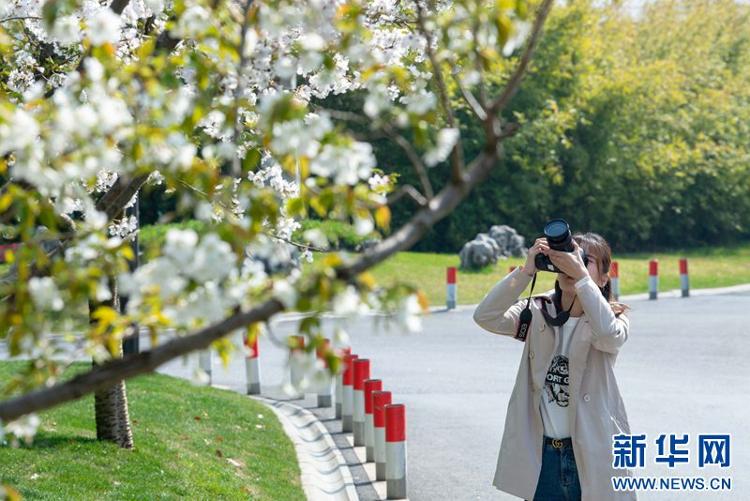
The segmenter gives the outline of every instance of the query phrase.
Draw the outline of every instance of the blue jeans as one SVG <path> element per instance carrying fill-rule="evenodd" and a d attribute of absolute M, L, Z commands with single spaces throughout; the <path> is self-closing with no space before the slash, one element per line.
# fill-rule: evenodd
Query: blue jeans
<path fill-rule="evenodd" d="M 568 501 L 581 499 L 581 491 L 573 448 L 569 446 L 556 448 L 550 443 L 543 444 L 542 466 L 533 501 Z"/>

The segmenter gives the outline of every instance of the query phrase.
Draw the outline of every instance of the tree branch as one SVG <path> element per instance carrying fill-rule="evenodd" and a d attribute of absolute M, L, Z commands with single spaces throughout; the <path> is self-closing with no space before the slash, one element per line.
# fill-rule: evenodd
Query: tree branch
<path fill-rule="evenodd" d="M 7 422 L 27 414 L 45 409 L 73 400 L 118 381 L 150 372 L 168 361 L 196 350 L 205 349 L 214 341 L 241 327 L 254 322 L 265 321 L 273 315 L 284 310 L 284 305 L 275 299 L 270 299 L 249 311 L 235 313 L 224 320 L 190 335 L 172 340 L 151 350 L 110 361 L 68 381 L 0 402 L 0 419 Z M 438 221 L 443 218 L 459 204 L 474 187 L 486 179 L 500 156 L 503 132 L 489 134 L 484 148 L 470 164 L 460 183 L 447 183 L 444 188 L 412 217 L 410 221 L 389 237 L 366 250 L 353 264 L 335 267 L 335 278 L 349 282 L 355 280 L 358 275 L 399 251 L 410 248 Z M 535 24 L 536 39 L 553 0 L 545 0 Z M 526 61 L 519 77 L 514 77 L 515 87 L 519 85 L 528 62 Z M 494 122 L 494 117 L 488 117 L 487 123 Z M 527 50 L 528 60 L 532 51 Z"/>
<path fill-rule="evenodd" d="M 7 422 L 29 413 L 49 408 L 81 397 L 119 381 L 150 372 L 166 362 L 193 351 L 207 348 L 211 343 L 229 333 L 250 323 L 264 320 L 283 309 L 283 305 L 277 300 L 271 299 L 248 311 L 235 314 L 217 324 L 205 328 L 192 335 L 171 340 L 151 350 L 109 361 L 63 383 L 31 392 L 25 395 L 13 398 L 0 403 L 0 420 Z"/>
<path fill-rule="evenodd" d="M 426 27 L 425 22 L 423 8 L 419 0 L 415 2 L 417 10 L 419 29 L 426 41 L 426 51 L 430 60 L 437 85 L 442 107 L 446 115 L 446 119 L 449 127 L 456 128 L 454 117 L 442 71 L 432 48 L 432 37 Z M 463 182 L 463 177 L 464 163 L 462 141 L 459 133 L 458 139 L 451 152 L 451 181 L 455 183 L 459 183 Z"/>
<path fill-rule="evenodd" d="M 423 206 L 427 205 L 428 201 L 418 190 L 411 185 L 406 184 L 399 187 L 399 189 L 392 193 L 387 197 L 387 204 L 391 205 L 401 198 L 405 195 L 407 195 L 415 201 L 419 206 Z"/>
<path fill-rule="evenodd" d="M 406 154 L 416 171 L 425 194 L 424 195 L 427 199 L 431 199 L 435 195 L 427 173 L 427 168 L 418 154 L 414 149 L 410 143 L 389 124 L 383 121 L 382 129 Z"/>
<path fill-rule="evenodd" d="M 169 341 L 151 350 L 109 361 L 67 381 L 0 402 L 0 420 L 8 422 L 30 413 L 46 409 L 79 398 L 124 379 L 151 372 L 168 361 L 196 350 L 205 349 L 214 341 L 237 329 L 254 322 L 265 321 L 275 314 L 284 310 L 284 305 L 275 299 L 270 299 L 248 311 L 236 313 L 222 321 L 190 335 Z M 486 177 L 497 160 L 497 143 L 487 148 L 473 162 L 465 183 L 458 184 L 450 183 L 425 207 L 421 209 L 411 220 L 392 236 L 364 252 L 362 257 L 352 264 L 335 269 L 336 278 L 350 282 L 359 274 L 398 251 L 406 249 L 415 243 L 434 223 L 447 215 L 466 195 L 470 189 Z"/>
<path fill-rule="evenodd" d="M 527 68 L 537 44 L 541 36 L 543 26 L 550 11 L 554 0 L 544 0 L 538 10 L 532 29 L 531 34 L 518 65 L 505 87 L 502 93 L 492 102 L 487 111 L 489 116 L 496 116 L 503 111 L 520 86 L 521 81 L 527 72 Z"/>

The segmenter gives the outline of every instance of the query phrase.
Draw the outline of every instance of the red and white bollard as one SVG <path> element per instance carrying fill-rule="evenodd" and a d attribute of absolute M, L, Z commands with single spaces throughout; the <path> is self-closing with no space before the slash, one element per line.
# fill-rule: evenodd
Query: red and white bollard
<path fill-rule="evenodd" d="M 658 259 L 652 259 L 649 263 L 649 300 L 657 299 L 658 291 Z"/>
<path fill-rule="evenodd" d="M 323 385 L 324 386 L 317 391 L 317 403 L 318 407 L 332 407 L 332 394 L 331 387 L 332 381 L 327 379 L 328 382 Z M 330 343 L 330 339 L 324 339 L 322 346 L 318 346 L 316 349 L 316 357 L 322 359 L 327 369 L 328 364 L 325 358 L 325 354 L 328 350 Z"/>
<path fill-rule="evenodd" d="M 342 368 L 335 377 L 335 419 L 342 419 L 343 386 L 343 375 L 346 369 L 347 361 L 346 359 L 347 355 L 351 354 L 351 347 L 345 347 L 340 349 L 340 354 L 342 362 Z"/>
<path fill-rule="evenodd" d="M 386 483 L 387 499 L 402 499 L 407 497 L 407 472 L 406 449 L 406 429 L 405 408 L 404 404 L 389 404 L 385 406 L 386 430 Z"/>
<path fill-rule="evenodd" d="M 365 411 L 364 404 L 364 381 L 370 377 L 370 363 L 369 359 L 359 358 L 353 362 L 354 370 L 354 404 L 353 427 L 353 436 L 354 446 L 364 446 Z"/>
<path fill-rule="evenodd" d="M 249 343 L 249 338 L 247 334 L 244 335 L 244 343 L 250 352 L 246 355 L 245 362 L 246 373 L 247 393 L 249 395 L 257 395 L 261 393 L 259 360 L 258 339 L 257 334 L 252 343 Z"/>
<path fill-rule="evenodd" d="M 456 309 L 457 299 L 456 272 L 456 267 L 448 267 L 446 276 L 447 280 L 447 309 Z"/>
<path fill-rule="evenodd" d="M 366 379 L 364 383 L 365 413 L 365 435 L 366 461 L 370 462 L 374 461 L 374 443 L 375 439 L 374 434 L 374 424 L 372 392 L 382 390 L 382 381 L 379 379 Z"/>
<path fill-rule="evenodd" d="M 610 272 L 611 288 L 614 301 L 619 301 L 620 292 L 619 273 L 619 265 L 617 261 L 612 261 L 610 267 Z"/>
<path fill-rule="evenodd" d="M 358 359 L 358 355 L 349 353 L 345 355 L 345 367 L 343 375 L 342 408 L 342 432 L 352 432 L 353 428 L 354 400 L 353 386 L 354 378 L 354 371 L 353 362 Z"/>
<path fill-rule="evenodd" d="M 681 258 L 679 261 L 680 283 L 681 285 L 681 297 L 689 297 L 689 290 L 688 267 L 688 263 L 686 258 Z"/>
<path fill-rule="evenodd" d="M 374 448 L 374 454 L 376 469 L 376 480 L 381 481 L 386 480 L 386 451 L 385 428 L 385 406 L 391 403 L 391 391 L 375 391 L 372 393 L 373 403 L 373 416 L 375 443 Z"/>

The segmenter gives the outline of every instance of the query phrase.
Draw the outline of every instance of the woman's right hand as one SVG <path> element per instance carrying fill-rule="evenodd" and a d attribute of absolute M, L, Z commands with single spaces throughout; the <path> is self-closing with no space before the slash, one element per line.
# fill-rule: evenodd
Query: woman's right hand
<path fill-rule="evenodd" d="M 549 250 L 550 249 L 546 238 L 537 238 L 533 246 L 528 250 L 526 262 L 522 269 L 527 275 L 532 276 L 537 271 L 535 262 L 535 258 L 537 254 L 542 253 L 546 255 Z"/>

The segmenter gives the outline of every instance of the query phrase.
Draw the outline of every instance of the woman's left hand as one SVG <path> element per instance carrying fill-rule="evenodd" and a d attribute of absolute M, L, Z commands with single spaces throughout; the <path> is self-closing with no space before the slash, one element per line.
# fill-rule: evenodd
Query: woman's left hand
<path fill-rule="evenodd" d="M 577 242 L 573 241 L 574 248 L 573 252 L 558 251 L 553 249 L 549 249 L 548 255 L 552 263 L 565 274 L 577 281 L 589 274 L 588 270 L 585 265 L 582 258 L 581 248 Z"/>

